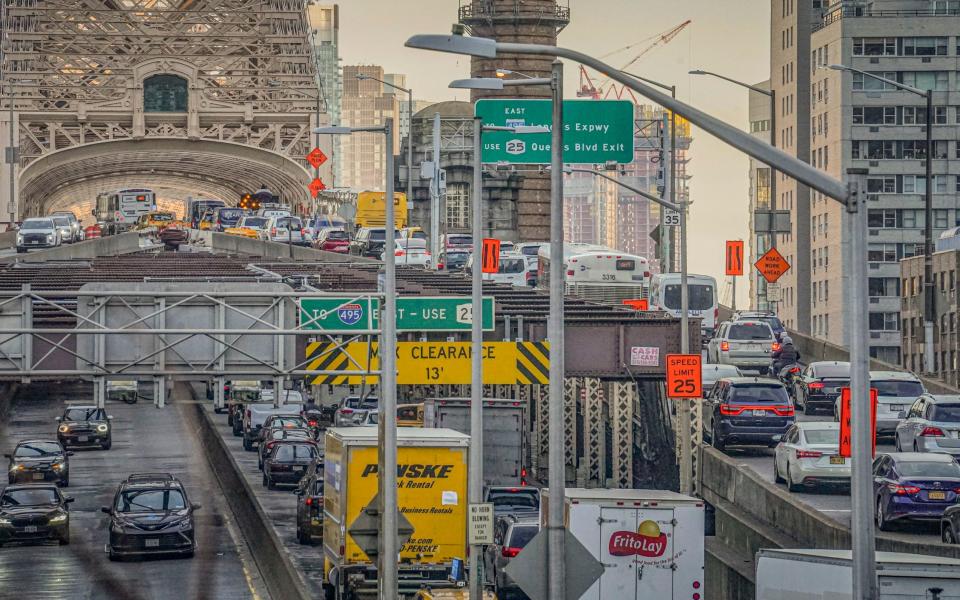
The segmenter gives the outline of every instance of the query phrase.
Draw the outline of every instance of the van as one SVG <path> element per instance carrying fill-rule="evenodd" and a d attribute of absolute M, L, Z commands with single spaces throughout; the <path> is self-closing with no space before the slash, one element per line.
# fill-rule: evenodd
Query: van
<path fill-rule="evenodd" d="M 716 330 L 719 314 L 719 307 L 717 299 L 717 281 L 712 277 L 704 275 L 688 274 L 687 278 L 688 294 L 688 316 L 701 319 L 701 336 L 704 341 L 712 338 Z M 666 312 L 677 319 L 681 316 L 681 273 L 667 273 L 653 275 L 649 296 L 650 309 Z"/>

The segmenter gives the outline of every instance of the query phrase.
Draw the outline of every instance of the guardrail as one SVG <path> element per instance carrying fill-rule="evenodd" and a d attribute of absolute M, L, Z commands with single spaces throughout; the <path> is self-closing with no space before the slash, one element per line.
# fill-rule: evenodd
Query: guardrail
<path fill-rule="evenodd" d="M 812 27 L 812 31 L 817 31 L 824 28 L 845 18 L 864 18 L 883 17 L 890 18 L 959 16 L 960 10 L 955 8 L 908 10 L 875 10 L 862 7 L 843 7 L 824 14 L 821 18 L 820 22 Z"/>

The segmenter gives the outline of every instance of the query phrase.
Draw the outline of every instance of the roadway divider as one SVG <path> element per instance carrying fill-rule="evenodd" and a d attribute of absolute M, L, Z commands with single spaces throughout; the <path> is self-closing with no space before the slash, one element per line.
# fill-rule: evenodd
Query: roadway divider
<path fill-rule="evenodd" d="M 203 403 L 197 403 L 186 414 L 193 419 L 201 445 L 248 546 L 272 598 L 286 600 L 308 600 L 312 598 L 307 585 L 277 534 L 234 458 L 211 420 L 212 413 L 204 408 Z M 201 397 L 191 385 L 191 390 L 195 399 Z"/>
<path fill-rule="evenodd" d="M 17 231 L 7 231 L 0 233 L 0 249 L 12 248 L 16 246 Z"/>
<path fill-rule="evenodd" d="M 71 244 L 64 244 L 58 247 L 44 250 L 36 250 L 16 255 L 17 260 L 28 263 L 35 262 L 43 262 L 56 260 L 89 259 L 105 256 L 113 256 L 138 252 L 143 249 L 140 244 L 140 235 L 136 232 L 127 232 L 122 234 L 84 241 Z"/>
<path fill-rule="evenodd" d="M 254 239 L 241 236 L 209 231 L 191 230 L 191 240 L 202 244 L 215 252 L 263 257 L 268 259 L 275 258 L 290 258 L 298 261 L 311 262 L 355 262 L 373 263 L 380 262 L 374 259 L 318 250 L 307 246 L 300 246 Z"/>

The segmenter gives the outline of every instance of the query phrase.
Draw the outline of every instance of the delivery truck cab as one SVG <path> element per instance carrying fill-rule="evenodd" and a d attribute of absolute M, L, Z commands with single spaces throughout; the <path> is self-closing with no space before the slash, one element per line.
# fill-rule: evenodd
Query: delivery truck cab
<path fill-rule="evenodd" d="M 704 596 L 704 504 L 702 500 L 670 491 L 630 489 L 594 489 L 566 488 L 565 493 L 565 521 L 570 531 L 605 568 L 600 578 L 581 596 L 581 600 L 688 600 Z M 541 513 L 542 527 L 546 527 L 546 517 L 550 500 L 549 490 L 544 488 Z"/>

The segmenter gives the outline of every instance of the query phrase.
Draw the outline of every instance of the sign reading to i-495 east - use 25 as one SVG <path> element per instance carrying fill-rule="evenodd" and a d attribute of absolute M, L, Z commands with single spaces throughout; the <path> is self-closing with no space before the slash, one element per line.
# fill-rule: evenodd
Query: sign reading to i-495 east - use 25
<path fill-rule="evenodd" d="M 634 158 L 634 107 L 632 102 L 617 100 L 564 100 L 563 105 L 564 163 L 602 164 L 607 162 L 630 163 Z M 520 134 L 508 131 L 492 131 L 483 133 L 481 159 L 483 163 L 549 164 L 551 160 L 551 133 Z M 475 112 L 484 125 L 509 127 L 526 126 L 552 126 L 552 100 L 498 99 L 484 99 L 476 101 Z"/>

